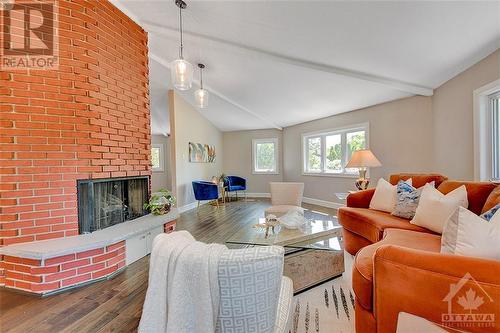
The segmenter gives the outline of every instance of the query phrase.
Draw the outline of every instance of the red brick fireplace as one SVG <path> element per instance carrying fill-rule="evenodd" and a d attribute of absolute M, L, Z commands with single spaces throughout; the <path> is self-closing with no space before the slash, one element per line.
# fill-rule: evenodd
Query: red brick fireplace
<path fill-rule="evenodd" d="M 82 179 L 150 175 L 150 125 L 147 33 L 139 26 L 107 1 L 61 1 L 59 3 L 59 50 L 60 62 L 58 70 L 0 71 L 0 246 L 78 235 L 77 180 Z M 74 253 L 63 259 L 41 261 L 4 256 L 0 257 L 0 283 L 33 291 L 40 287 L 37 283 L 57 283 L 57 288 L 85 279 L 89 274 L 102 275 L 98 271 L 106 268 L 123 266 L 123 241 L 88 253 Z"/>

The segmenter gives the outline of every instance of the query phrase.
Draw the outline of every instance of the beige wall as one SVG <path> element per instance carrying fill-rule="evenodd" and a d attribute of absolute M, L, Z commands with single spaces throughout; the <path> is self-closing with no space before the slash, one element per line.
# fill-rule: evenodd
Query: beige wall
<path fill-rule="evenodd" d="M 473 126 L 473 91 L 487 84 L 500 78 L 500 50 L 498 50 L 481 61 L 445 83 L 435 90 L 433 98 L 434 153 L 435 169 L 453 179 L 473 179 L 474 175 Z"/>
<path fill-rule="evenodd" d="M 433 140 L 431 98 L 418 96 L 398 100 L 366 108 L 285 128 L 283 132 L 283 160 L 284 180 L 305 182 L 305 197 L 329 201 L 340 202 L 335 196 L 335 192 L 344 192 L 354 189 L 355 178 L 347 178 L 324 176 L 302 176 L 302 153 L 301 134 L 310 132 L 326 130 L 369 122 L 369 134 L 370 148 L 381 162 L 383 167 L 371 169 L 371 186 L 375 185 L 378 178 L 387 176 L 392 173 L 404 171 L 409 172 L 424 172 L 432 170 L 432 160 L 433 156 L 432 147 Z"/>
<path fill-rule="evenodd" d="M 269 193 L 269 182 L 274 181 L 283 181 L 282 160 L 282 146 L 283 138 L 282 131 L 274 129 L 269 129 L 265 130 L 240 131 L 228 132 L 223 133 L 223 144 L 224 148 L 223 161 L 223 171 L 228 175 L 237 175 L 247 179 L 247 191 L 251 193 Z M 277 138 L 279 149 L 279 175 L 274 175 L 252 174 L 252 139 L 262 139 L 264 138 Z"/>
<path fill-rule="evenodd" d="M 169 91 L 169 106 L 171 125 L 171 152 L 172 160 L 176 162 L 172 165 L 172 171 L 174 178 L 172 182 L 178 202 L 179 207 L 195 202 L 191 181 L 195 180 L 210 180 L 212 176 L 219 175 L 222 171 L 223 147 L 223 134 L 201 114 L 185 101 L 183 98 L 173 91 Z M 189 163 L 189 142 L 203 143 L 215 146 L 217 155 L 215 163 Z"/>
<path fill-rule="evenodd" d="M 152 144 L 162 144 L 164 152 L 164 172 L 153 171 L 151 178 L 151 188 L 154 193 L 160 189 L 170 189 L 172 188 L 170 160 L 170 138 L 163 135 L 152 135 Z"/>

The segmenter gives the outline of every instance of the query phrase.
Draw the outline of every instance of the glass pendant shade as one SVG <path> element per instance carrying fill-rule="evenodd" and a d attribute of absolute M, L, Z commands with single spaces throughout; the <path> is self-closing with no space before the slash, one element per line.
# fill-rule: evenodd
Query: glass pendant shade
<path fill-rule="evenodd" d="M 191 89 L 193 77 L 193 67 L 190 63 L 183 59 L 178 59 L 173 61 L 171 65 L 171 70 L 172 82 L 174 87 L 179 90 L 187 90 Z"/>
<path fill-rule="evenodd" d="M 200 108 L 206 108 L 208 105 L 208 99 L 209 95 L 207 90 L 202 88 L 195 91 L 195 97 L 196 105 Z"/>

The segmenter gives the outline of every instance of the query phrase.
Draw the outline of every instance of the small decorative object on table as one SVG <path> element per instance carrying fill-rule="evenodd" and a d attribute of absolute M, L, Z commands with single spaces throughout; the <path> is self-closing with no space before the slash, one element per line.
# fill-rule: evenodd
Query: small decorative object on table
<path fill-rule="evenodd" d="M 366 176 L 367 168 L 370 167 L 380 167 L 381 163 L 369 149 L 365 149 L 363 150 L 358 150 L 353 153 L 351 158 L 347 164 L 345 168 L 357 168 L 359 171 L 359 177 L 355 183 L 357 190 L 364 190 L 368 188 L 369 180 Z"/>
<path fill-rule="evenodd" d="M 302 227 L 306 222 L 307 221 L 305 217 L 304 216 L 304 212 L 301 208 L 297 207 L 296 209 L 292 209 L 290 210 L 285 214 L 276 219 L 286 228 L 289 229 L 298 229 Z"/>
<path fill-rule="evenodd" d="M 166 189 L 161 189 L 157 192 L 152 194 L 151 199 L 150 197 L 149 203 L 144 204 L 144 209 L 149 210 L 152 214 L 157 215 L 162 215 L 167 214 L 175 203 L 176 199 L 170 191 Z"/>
<path fill-rule="evenodd" d="M 269 235 L 269 229 L 271 228 L 273 234 L 275 234 L 275 227 L 279 226 L 281 224 L 278 220 L 275 215 L 269 214 L 271 215 L 266 216 L 265 221 L 264 223 L 259 223 L 254 225 L 254 228 L 263 229 L 261 230 L 265 229 L 265 237 L 266 239 Z"/>

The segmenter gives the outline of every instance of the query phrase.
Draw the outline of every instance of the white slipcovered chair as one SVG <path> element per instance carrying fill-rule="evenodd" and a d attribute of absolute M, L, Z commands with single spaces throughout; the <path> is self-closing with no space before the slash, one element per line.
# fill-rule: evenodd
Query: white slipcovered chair
<path fill-rule="evenodd" d="M 219 316 L 218 316 L 216 333 L 231 333 L 235 332 L 256 333 L 288 333 L 288 325 L 292 307 L 293 295 L 293 285 L 291 280 L 283 275 L 284 248 L 276 246 L 244 248 L 223 251 L 219 263 L 218 274 L 220 295 Z"/>
<path fill-rule="evenodd" d="M 301 205 L 303 197 L 304 183 L 292 182 L 270 182 L 271 204 L 272 206 L 265 210 L 265 214 L 266 216 L 271 214 L 279 217 L 285 214 L 291 210 L 298 210 L 303 212 Z"/>

